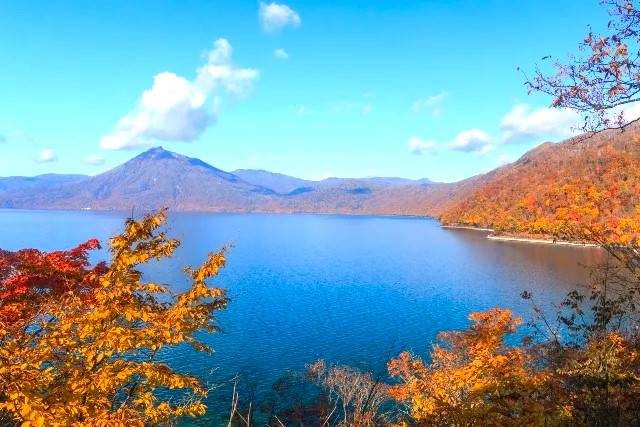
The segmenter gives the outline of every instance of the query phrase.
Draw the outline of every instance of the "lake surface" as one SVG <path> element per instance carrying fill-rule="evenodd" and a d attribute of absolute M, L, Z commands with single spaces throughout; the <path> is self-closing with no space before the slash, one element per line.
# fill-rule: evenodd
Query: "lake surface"
<path fill-rule="evenodd" d="M 184 265 L 199 265 L 208 252 L 228 243 L 233 243 L 226 270 L 215 280 L 215 284 L 228 289 L 232 302 L 218 318 L 224 332 L 202 338 L 217 351 L 212 356 L 178 348 L 162 356 L 173 366 L 197 374 L 212 382 L 223 382 L 239 373 L 243 385 L 259 398 L 269 391 L 271 384 L 290 370 L 302 370 L 306 364 L 322 358 L 330 362 L 350 364 L 377 372 L 384 370 L 387 361 L 404 349 L 425 356 L 439 331 L 466 327 L 469 312 L 497 306 L 508 307 L 526 318 L 530 312 L 529 304 L 519 299 L 520 291 L 531 290 L 541 302 L 557 302 L 571 289 L 588 279 L 588 271 L 578 264 L 589 265 L 603 255 L 596 249 L 492 241 L 485 238 L 486 232 L 442 229 L 436 220 L 417 218 L 367 217 L 308 215 L 196 214 L 169 214 L 169 234 L 183 243 L 173 259 L 157 264 L 146 270 L 147 278 L 172 284 L 176 290 L 189 284 L 181 272 Z M 0 248 L 12 250 L 31 246 L 44 250 L 67 249 L 94 236 L 104 241 L 121 230 L 124 213 L 22 211 L 0 210 Z M 216 414 L 227 414 L 230 392 L 223 387 L 210 393 L 208 419 L 197 423 L 216 423 Z M 105 251 L 95 255 L 95 260 L 105 258 Z"/>

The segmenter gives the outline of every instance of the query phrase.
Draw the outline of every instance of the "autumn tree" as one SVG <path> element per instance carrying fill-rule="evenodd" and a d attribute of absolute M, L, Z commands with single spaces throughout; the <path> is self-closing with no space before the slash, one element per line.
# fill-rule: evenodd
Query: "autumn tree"
<path fill-rule="evenodd" d="M 611 18 L 606 35 L 590 32 L 579 47 L 579 54 L 554 63 L 555 73 L 539 68 L 527 83 L 528 89 L 553 95 L 552 107 L 576 110 L 583 119 L 582 128 L 587 134 L 553 149 L 567 158 L 554 158 L 549 147 L 542 146 L 522 158 L 514 168 L 496 172 L 498 178 L 443 215 L 444 222 L 490 226 L 497 231 L 596 244 L 604 250 L 606 261 L 593 267 L 592 281 L 584 288 L 571 291 L 558 307 L 555 318 L 538 305 L 533 305 L 535 316 L 529 324 L 536 333 L 527 347 L 515 348 L 504 345 L 504 335 L 514 331 L 517 324 L 509 313 L 497 309 L 471 315 L 476 324 L 467 331 L 441 335 L 445 345 L 434 348 L 430 365 L 406 353 L 390 363 L 389 369 L 401 382 L 392 390 L 395 398 L 407 404 L 414 421 L 428 425 L 548 425 L 605 426 L 640 425 L 640 410 L 637 403 L 640 393 L 640 220 L 638 152 L 638 126 L 629 127 L 640 115 L 635 109 L 640 98 L 640 11 L 633 0 L 602 0 L 610 10 Z M 544 165 L 549 170 L 541 173 L 535 163 L 542 158 L 548 160 Z M 566 164 L 585 166 L 571 171 Z M 533 299 L 526 291 L 523 297 Z"/>
<path fill-rule="evenodd" d="M 634 0 L 602 0 L 601 4 L 608 7 L 611 19 L 608 23 L 606 34 L 598 34 L 590 31 L 579 45 L 578 54 L 569 56 L 567 62 L 545 57 L 545 61 L 553 61 L 554 73 L 538 67 L 533 78 L 527 80 L 526 84 L 530 90 L 550 94 L 553 98 L 552 107 L 569 108 L 581 113 L 583 120 L 582 128 L 585 132 L 616 128 L 623 128 L 632 122 L 637 121 L 640 114 L 633 114 L 628 111 L 630 106 L 640 101 L 640 10 Z"/>
<path fill-rule="evenodd" d="M 370 427 L 391 425 L 394 418 L 388 384 L 383 381 L 385 374 L 384 370 L 377 375 L 346 365 L 329 364 L 321 359 L 306 366 L 306 371 L 291 371 L 272 384 L 272 392 L 265 396 L 259 401 L 252 401 L 250 392 L 240 390 L 241 378 L 234 382 L 230 425 L 244 427 L 260 424 L 270 427 L 297 426 L 350 427 Z M 251 411 L 255 407 L 267 418 L 258 422 Z"/>
<path fill-rule="evenodd" d="M 54 300 L 72 290 L 79 295 L 87 295 L 89 290 L 97 285 L 97 277 L 105 272 L 105 263 L 100 263 L 93 267 L 90 266 L 88 251 L 101 248 L 99 242 L 94 239 L 82 244 L 73 249 L 66 251 L 43 252 L 36 249 L 25 249 L 13 252 L 0 249 L 0 329 L 6 330 L 12 327 L 16 327 L 39 311 L 41 304 L 49 300 Z"/>
<path fill-rule="evenodd" d="M 199 268 L 184 268 L 193 283 L 187 291 L 176 294 L 165 284 L 144 281 L 139 268 L 146 263 L 171 256 L 180 242 L 169 239 L 161 229 L 167 214 L 163 211 L 139 220 L 127 219 L 124 232 L 109 241 L 111 262 L 89 269 L 87 251 L 99 247 L 94 240 L 69 252 L 44 253 L 29 251 L 2 254 L 1 289 L 11 295 L 1 306 L 5 317 L 0 329 L 0 408 L 24 425 L 142 425 L 153 424 L 183 416 L 202 415 L 206 409 L 202 401 L 207 393 L 206 386 L 197 377 L 176 372 L 156 358 L 162 349 L 187 344 L 200 351 L 211 351 L 194 337 L 197 331 L 218 331 L 213 314 L 228 305 L 224 290 L 207 285 L 207 280 L 216 275 L 225 263 L 225 251 L 212 253 Z M 35 311 L 30 308 L 28 302 L 35 296 L 37 303 Z M 19 329 L 11 325 L 15 318 L 22 318 Z"/>
<path fill-rule="evenodd" d="M 345 427 L 349 426 L 368 427 L 388 424 L 390 420 L 383 411 L 384 404 L 389 400 L 388 391 L 388 386 L 375 377 L 369 372 L 362 372 L 352 367 L 335 365 L 328 366 L 322 359 L 308 366 L 307 376 L 326 393 L 331 410 L 325 420 L 326 425 Z"/>
<path fill-rule="evenodd" d="M 533 302 L 535 315 L 529 323 L 533 332 L 533 345 L 527 349 L 536 361 L 536 366 L 548 372 L 547 389 L 552 391 L 553 403 L 561 408 L 567 425 L 619 426 L 624 425 L 637 425 L 640 421 L 640 407 L 636 404 L 640 394 L 640 342 L 638 332 L 640 317 L 637 308 L 638 287 L 631 273 L 614 258 L 593 267 L 592 281 L 588 287 L 571 291 L 559 305 L 555 315 L 551 315 L 535 302 L 533 294 L 526 292 L 522 293 L 524 298 Z"/>
<path fill-rule="evenodd" d="M 406 352 L 390 362 L 388 366 L 390 374 L 400 382 L 391 388 L 391 396 L 407 405 L 412 420 L 421 425 L 446 425 L 457 426 L 480 425 L 506 426 L 527 425 L 542 425 L 548 411 L 543 392 L 547 374 L 536 370 L 529 355 L 522 347 L 506 345 L 505 338 L 515 332 L 522 320 L 513 316 L 510 311 L 496 308 L 485 312 L 472 313 L 469 317 L 474 323 L 465 331 L 442 332 L 439 336 L 439 344 L 434 346 L 431 355 L 431 362 L 427 364 L 419 358 Z"/>

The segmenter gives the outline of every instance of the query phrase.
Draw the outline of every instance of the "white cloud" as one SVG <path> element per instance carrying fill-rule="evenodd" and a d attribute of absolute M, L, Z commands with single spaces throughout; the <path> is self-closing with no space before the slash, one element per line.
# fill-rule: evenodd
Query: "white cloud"
<path fill-rule="evenodd" d="M 231 63 L 232 47 L 226 39 L 218 39 L 214 44 L 214 48 L 206 53 L 207 63 L 200 67 L 197 71 L 197 76 L 195 81 L 195 85 L 207 94 L 218 94 L 224 92 L 239 97 L 243 97 L 247 96 L 259 74 L 258 69 L 238 68 Z"/>
<path fill-rule="evenodd" d="M 496 148 L 491 142 L 490 136 L 485 132 L 479 129 L 473 129 L 460 132 L 454 140 L 447 144 L 439 144 L 432 140 L 426 140 L 416 136 L 410 138 L 408 142 L 408 147 L 411 152 L 415 154 L 432 153 L 436 153 L 442 148 L 447 148 L 451 150 L 466 152 L 471 153 L 484 154 L 492 151 Z"/>
<path fill-rule="evenodd" d="M 284 49 L 280 48 L 279 49 L 275 49 L 273 52 L 274 57 L 278 58 L 279 59 L 287 59 L 289 56 L 287 52 Z"/>
<path fill-rule="evenodd" d="M 640 102 L 634 102 L 636 103 L 631 103 L 626 106 L 623 110 L 623 114 L 624 118 L 627 122 L 635 120 L 639 118 L 640 118 Z"/>
<path fill-rule="evenodd" d="M 574 131 L 578 124 L 579 117 L 575 111 L 569 109 L 547 108 L 543 108 L 532 110 L 530 106 L 526 104 L 516 104 L 512 110 L 502 118 L 500 125 L 503 141 L 511 141 L 521 139 L 528 139 L 546 136 L 553 136 L 568 137 L 573 135 Z"/>
<path fill-rule="evenodd" d="M 461 131 L 458 135 L 449 145 L 450 148 L 457 151 L 481 153 L 486 153 L 492 151 L 495 147 L 490 142 L 490 138 L 487 133 L 479 129 L 470 129 L 472 130 Z"/>
<path fill-rule="evenodd" d="M 625 124 L 640 118 L 640 102 L 634 102 L 615 108 L 611 109 L 609 114 L 607 115 L 615 124 L 620 114 L 622 114 Z"/>
<path fill-rule="evenodd" d="M 448 96 L 448 92 L 441 92 L 439 94 L 416 100 L 413 104 L 412 109 L 415 113 L 420 113 L 427 110 L 435 117 L 442 115 L 442 104 Z"/>
<path fill-rule="evenodd" d="M 101 165 L 105 163 L 105 159 L 101 157 L 94 154 L 88 156 L 85 160 L 86 163 L 92 165 Z"/>
<path fill-rule="evenodd" d="M 46 163 L 53 162 L 57 160 L 57 156 L 54 150 L 49 148 L 41 150 L 38 156 L 37 161 L 41 163 Z"/>
<path fill-rule="evenodd" d="M 409 138 L 408 144 L 409 150 L 414 154 L 418 155 L 429 152 L 430 153 L 437 151 L 437 143 L 433 141 L 429 140 L 424 140 L 416 136 Z"/>
<path fill-rule="evenodd" d="M 126 149 L 151 144 L 153 140 L 174 141 L 192 141 L 199 137 L 217 118 L 216 107 L 225 95 L 243 97 L 247 95 L 258 76 L 258 71 L 254 69 L 237 68 L 231 63 L 232 47 L 226 39 L 218 39 L 211 50 L 205 53 L 206 63 L 198 68 L 196 78 L 192 81 L 171 72 L 163 72 L 155 75 L 153 86 L 143 93 L 136 109 L 125 116 L 120 120 L 111 134 L 104 136 L 101 140 L 101 146 L 106 149 Z"/>
<path fill-rule="evenodd" d="M 296 27 L 300 26 L 301 22 L 300 16 L 295 11 L 285 4 L 280 4 L 273 2 L 268 4 L 260 1 L 259 12 L 259 19 L 263 29 L 267 32 L 273 32 L 288 26 Z"/>

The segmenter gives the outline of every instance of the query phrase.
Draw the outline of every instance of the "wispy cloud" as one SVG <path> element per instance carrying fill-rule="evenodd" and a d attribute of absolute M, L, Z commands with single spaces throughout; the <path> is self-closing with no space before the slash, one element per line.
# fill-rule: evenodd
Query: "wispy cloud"
<path fill-rule="evenodd" d="M 611 109 L 607 115 L 610 120 L 615 123 L 621 114 L 624 122 L 628 123 L 632 121 L 636 120 L 640 118 L 640 102 L 632 102 Z"/>
<path fill-rule="evenodd" d="M 440 144 L 433 140 L 423 139 L 416 136 L 410 138 L 408 142 L 408 147 L 411 152 L 415 154 L 434 153 L 445 149 L 469 153 L 484 154 L 494 151 L 495 147 L 491 141 L 491 137 L 485 131 L 478 129 L 472 129 L 460 132 L 451 142 L 444 144 Z"/>
<path fill-rule="evenodd" d="M 289 57 L 288 53 L 283 49 L 281 48 L 277 49 L 276 48 L 273 52 L 274 57 L 278 58 L 279 59 L 288 59 Z"/>
<path fill-rule="evenodd" d="M 573 135 L 578 124 L 579 118 L 578 114 L 574 111 L 569 109 L 547 108 L 532 109 L 528 104 L 516 104 L 512 110 L 503 117 L 500 123 L 500 128 L 502 132 L 502 140 L 506 142 L 517 141 L 527 141 L 535 138 L 548 137 L 568 137 Z"/>
<path fill-rule="evenodd" d="M 41 150 L 36 160 L 40 163 L 46 163 L 53 162 L 57 160 L 57 156 L 56 152 L 52 149 L 48 148 Z"/>
<path fill-rule="evenodd" d="M 431 140 L 425 140 L 413 135 L 408 141 L 408 147 L 410 151 L 414 154 L 418 155 L 426 153 L 434 153 L 438 148 L 438 144 Z"/>
<path fill-rule="evenodd" d="M 92 165 L 101 165 L 105 163 L 105 159 L 104 158 L 94 154 L 91 155 L 90 155 L 85 159 L 85 163 Z"/>
<path fill-rule="evenodd" d="M 194 80 L 190 80 L 171 72 L 163 72 L 155 75 L 153 86 L 143 93 L 136 109 L 125 116 L 120 120 L 111 134 L 102 137 L 101 146 L 106 149 L 126 149 L 150 144 L 153 140 L 172 141 L 192 141 L 199 137 L 217 118 L 215 106 L 219 104 L 225 95 L 240 97 L 246 96 L 259 74 L 258 70 L 247 68 L 239 68 L 231 63 L 232 47 L 226 39 L 218 39 L 211 50 L 205 53 L 206 63 L 200 67 Z"/>
<path fill-rule="evenodd" d="M 442 105 L 445 100 L 449 95 L 447 92 L 441 92 L 439 94 L 419 99 L 414 102 L 412 106 L 412 110 L 416 113 L 421 113 L 427 110 L 432 116 L 436 117 L 442 115 Z"/>
<path fill-rule="evenodd" d="M 449 145 L 450 149 L 457 151 L 481 153 L 486 153 L 491 151 L 495 148 L 491 143 L 491 138 L 485 131 L 478 129 L 472 129 L 460 132 L 454 140 Z"/>
<path fill-rule="evenodd" d="M 0 144 L 3 144 L 7 142 L 7 139 L 5 135 L 1 134 L 0 135 Z"/>
<path fill-rule="evenodd" d="M 461 131 L 450 143 L 439 145 L 433 141 L 416 138 L 409 141 L 409 149 L 415 153 L 429 152 L 439 147 L 467 153 L 484 154 L 491 152 L 502 145 L 513 142 L 529 142 L 533 139 L 547 137 L 570 137 L 574 135 L 579 122 L 579 116 L 576 112 L 566 109 L 541 108 L 533 109 L 530 105 L 521 103 L 515 105 L 511 111 L 502 117 L 499 123 L 500 132 L 497 137 L 491 137 L 486 131 L 477 128 Z M 414 105 L 414 111 L 420 111 L 434 105 L 439 105 L 448 95 L 444 92 L 435 96 L 416 101 Z M 640 103 L 624 113 L 630 117 L 640 117 Z M 500 165 L 516 161 L 512 156 L 502 155 L 497 159 Z"/>
<path fill-rule="evenodd" d="M 297 27 L 301 25 L 301 19 L 298 13 L 285 4 L 280 4 L 273 2 L 268 4 L 260 1 L 259 10 L 259 20 L 264 31 L 270 33 L 274 32 L 286 27 Z"/>

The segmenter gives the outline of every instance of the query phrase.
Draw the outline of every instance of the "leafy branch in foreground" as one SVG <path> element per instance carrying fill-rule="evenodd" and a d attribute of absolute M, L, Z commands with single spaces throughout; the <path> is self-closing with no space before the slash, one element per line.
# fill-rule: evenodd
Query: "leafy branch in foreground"
<path fill-rule="evenodd" d="M 541 92 L 553 96 L 553 107 L 573 109 L 583 115 L 582 130 L 586 132 L 625 127 L 629 124 L 638 120 L 638 114 L 629 111 L 640 99 L 640 12 L 634 0 L 601 0 L 601 3 L 609 8 L 610 19 L 607 34 L 596 34 L 591 30 L 578 47 L 579 54 L 570 56 L 566 63 L 556 60 L 553 64 L 556 73 L 548 73 L 537 68 L 533 78 L 527 79 L 526 84 L 530 91 Z M 550 60 L 550 56 L 543 59 Z"/>
<path fill-rule="evenodd" d="M 177 240 L 170 239 L 160 229 L 166 220 L 166 212 L 162 211 L 139 220 L 127 219 L 124 231 L 110 240 L 111 262 L 88 270 L 88 250 L 99 247 L 94 240 L 67 253 L 59 252 L 48 254 L 31 251 L 26 254 L 4 252 L 0 262 L 0 291 L 12 295 L 0 302 L 0 368 L 0 409 L 25 425 L 78 425 L 155 424 L 178 417 L 202 415 L 206 409 L 202 401 L 208 391 L 197 377 L 179 373 L 157 360 L 157 354 L 162 348 L 188 344 L 198 351 L 212 351 L 194 337 L 197 331 L 218 331 L 213 313 L 226 307 L 228 300 L 223 289 L 208 286 L 206 280 L 215 276 L 225 264 L 225 250 L 211 254 L 198 269 L 185 268 L 192 281 L 191 287 L 183 293 L 173 294 L 166 284 L 145 282 L 138 268 L 151 261 L 170 257 L 179 245 Z M 160 399 L 158 391 L 166 391 L 161 395 L 175 398 Z M 38 303 L 31 307 L 30 300 L 34 295 Z"/>

